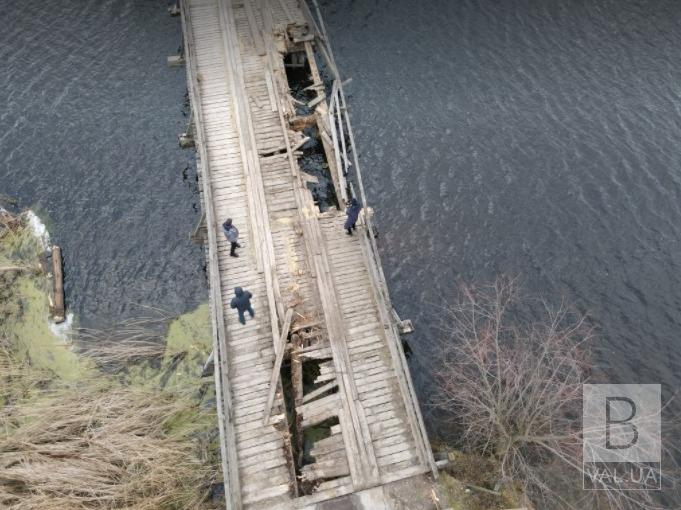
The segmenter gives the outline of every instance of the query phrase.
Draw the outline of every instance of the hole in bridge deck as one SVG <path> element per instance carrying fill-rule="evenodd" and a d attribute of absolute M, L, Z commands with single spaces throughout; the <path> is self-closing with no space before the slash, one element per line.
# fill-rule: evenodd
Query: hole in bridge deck
<path fill-rule="evenodd" d="M 338 417 L 336 412 L 325 406 L 317 407 L 324 399 L 338 393 L 338 388 L 335 384 L 325 390 L 329 385 L 329 378 L 324 376 L 324 372 L 333 361 L 329 358 L 303 360 L 293 354 L 282 366 L 281 376 L 289 428 L 294 467 L 298 484 L 299 496 L 313 494 L 324 483 L 349 475 Z M 303 403 L 304 397 L 309 397 L 316 389 L 319 393 L 311 399 Z M 303 346 L 294 340 L 293 345 Z"/>
<path fill-rule="evenodd" d="M 316 123 L 312 122 L 307 124 L 302 130 L 304 135 L 311 139 L 302 146 L 302 155 L 299 159 L 300 166 L 303 171 L 317 179 L 316 183 L 308 182 L 308 188 L 312 194 L 316 204 L 322 212 L 332 207 L 339 208 L 339 203 L 334 185 L 330 176 L 327 158 Z M 317 97 L 316 89 L 310 88 L 313 84 L 311 69 L 305 51 L 287 53 L 284 60 L 288 84 L 296 107 L 296 115 L 300 118 L 314 116 L 314 109 L 306 106 Z"/>

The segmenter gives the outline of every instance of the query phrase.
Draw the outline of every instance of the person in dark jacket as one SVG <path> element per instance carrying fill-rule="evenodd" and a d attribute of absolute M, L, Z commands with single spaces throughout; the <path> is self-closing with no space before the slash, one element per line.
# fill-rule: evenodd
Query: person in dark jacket
<path fill-rule="evenodd" d="M 232 219 L 228 218 L 222 225 L 225 235 L 227 239 L 231 245 L 230 256 L 234 257 L 238 257 L 235 251 L 237 247 L 242 247 L 238 242 L 239 232 L 237 228 L 232 224 Z"/>
<path fill-rule="evenodd" d="M 235 287 L 235 297 L 231 301 L 230 305 L 232 309 L 236 308 L 238 312 L 239 318 L 239 322 L 245 325 L 246 322 L 244 314 L 247 310 L 249 313 L 252 319 L 255 314 L 250 302 L 252 295 L 249 291 L 245 291 L 240 287 Z"/>
<path fill-rule="evenodd" d="M 356 223 L 362 208 L 361 207 L 356 199 L 352 198 L 349 206 L 346 210 L 347 217 L 345 222 L 344 227 L 347 231 L 347 235 L 352 235 L 352 231 L 356 229 Z"/>

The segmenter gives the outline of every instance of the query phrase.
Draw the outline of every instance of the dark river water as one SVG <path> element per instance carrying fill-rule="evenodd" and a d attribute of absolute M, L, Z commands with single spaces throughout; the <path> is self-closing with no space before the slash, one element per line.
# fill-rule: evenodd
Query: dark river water
<path fill-rule="evenodd" d="M 322 3 L 341 73 L 354 79 L 348 88 L 367 193 L 377 212 L 384 266 L 399 313 L 415 320 L 417 331 L 410 339 L 419 387 L 426 392 L 438 308 L 454 298 L 457 282 L 488 282 L 500 273 L 520 275 L 529 293 L 557 302 L 564 297 L 589 314 L 598 329 L 597 360 L 611 382 L 663 383 L 668 392 L 681 387 L 681 53 L 681 3 L 675 0 L 428 0 L 423 2 L 334 0 Z"/>
<path fill-rule="evenodd" d="M 177 148 L 177 135 L 186 128 L 182 108 L 186 87 L 183 69 L 168 69 L 165 57 L 177 53 L 181 31 L 178 19 L 167 16 L 165 0 L 0 0 L 0 17 L 3 27 L 0 37 L 0 192 L 18 198 L 22 207 L 32 207 L 47 222 L 53 242 L 64 248 L 67 303 L 83 325 L 101 327 L 126 317 L 151 315 L 148 305 L 179 314 L 207 299 L 201 268 L 201 250 L 187 240 L 198 218 L 192 177 L 183 181 L 183 169 L 193 164 L 190 153 Z"/>
<path fill-rule="evenodd" d="M 341 71 L 353 80 L 348 89 L 369 200 L 377 212 L 385 271 L 400 314 L 415 321 L 417 331 L 410 339 L 416 384 L 426 400 L 438 309 L 454 298 L 457 282 L 489 281 L 501 273 L 520 275 L 530 293 L 556 302 L 565 297 L 590 316 L 598 329 L 598 362 L 611 381 L 662 383 L 668 391 L 679 388 L 681 380 L 681 2 L 674 0 L 364 0 L 327 0 L 322 4 Z M 0 0 L 3 25 L 0 41 L 0 191 L 35 209 L 48 221 L 53 240 L 65 249 L 68 305 L 88 325 L 144 314 L 144 305 L 179 313 L 206 299 L 200 250 L 187 241 L 197 216 L 193 169 L 185 181 L 182 170 L 192 165 L 191 154 L 178 150 L 175 136 L 185 128 L 182 106 L 185 89 L 183 70 L 166 68 L 165 57 L 175 53 L 180 41 L 179 21 L 166 16 L 166 0 Z"/>

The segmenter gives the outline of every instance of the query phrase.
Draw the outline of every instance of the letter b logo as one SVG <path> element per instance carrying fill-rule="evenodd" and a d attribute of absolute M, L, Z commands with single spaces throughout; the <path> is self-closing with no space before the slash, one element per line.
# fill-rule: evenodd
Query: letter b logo
<path fill-rule="evenodd" d="M 661 418 L 661 396 L 660 385 L 583 385 L 583 452 L 584 462 L 631 462 L 635 463 L 650 462 L 661 462 Z"/>
<path fill-rule="evenodd" d="M 631 421 L 636 417 L 636 405 L 634 401 L 627 397 L 614 397 L 608 396 L 606 399 L 606 449 L 610 450 L 615 449 L 626 449 L 632 447 L 637 443 L 639 435 L 637 427 Z M 625 444 L 613 444 L 612 439 L 612 430 L 614 426 L 625 427 L 629 427 L 631 431 L 632 435 L 631 441 Z M 629 415 L 623 419 L 613 419 L 613 407 L 614 403 L 624 403 L 630 411 Z"/>

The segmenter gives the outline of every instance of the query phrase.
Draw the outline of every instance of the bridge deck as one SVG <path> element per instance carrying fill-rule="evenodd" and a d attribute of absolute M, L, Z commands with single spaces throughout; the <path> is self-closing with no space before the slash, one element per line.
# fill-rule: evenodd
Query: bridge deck
<path fill-rule="evenodd" d="M 228 508 L 296 508 L 432 470 L 433 463 L 381 275 L 378 258 L 363 219 L 354 237 L 344 234 L 344 214 L 333 208 L 321 214 L 310 192 L 295 149 L 303 135 L 290 126 L 297 109 L 290 95 L 284 62 L 285 52 L 325 51 L 308 7 L 295 0 L 184 0 L 182 7 L 188 78 L 207 231 L 207 253 L 215 343 L 216 390 Z M 338 170 L 340 136 L 347 156 L 345 132 L 350 129 L 337 110 L 337 124 L 328 100 L 317 105 L 317 128 L 324 139 L 331 173 Z M 241 326 L 229 304 L 236 285 L 252 292 L 256 317 Z M 229 246 L 219 226 L 229 216 L 240 230 L 243 245 L 237 258 L 229 257 Z M 274 365 L 286 357 L 292 379 L 283 385 Z M 268 420 L 271 379 L 277 383 L 271 414 Z M 315 62 L 308 61 L 315 82 L 319 79 Z M 344 102 L 335 86 L 336 105 Z M 342 183 L 345 175 L 338 173 L 333 182 Z M 348 189 L 336 190 L 341 197 Z"/>

